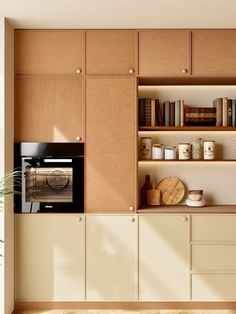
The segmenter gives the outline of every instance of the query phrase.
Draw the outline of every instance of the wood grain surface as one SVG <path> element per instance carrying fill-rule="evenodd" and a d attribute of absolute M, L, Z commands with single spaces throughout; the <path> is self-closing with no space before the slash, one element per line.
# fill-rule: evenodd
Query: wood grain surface
<path fill-rule="evenodd" d="M 158 189 L 161 191 L 162 195 L 162 204 L 167 205 L 175 205 L 179 203 L 183 198 L 185 194 L 185 187 L 182 181 L 179 179 L 175 177 L 167 177 L 160 181 L 160 183 L 158 185 Z"/>

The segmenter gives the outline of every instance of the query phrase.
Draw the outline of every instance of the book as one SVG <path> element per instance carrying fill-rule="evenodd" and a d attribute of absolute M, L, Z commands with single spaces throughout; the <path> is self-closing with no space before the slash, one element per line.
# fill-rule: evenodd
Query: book
<path fill-rule="evenodd" d="M 169 126 L 175 126 L 175 102 L 170 102 L 169 105 Z"/>
<path fill-rule="evenodd" d="M 163 125 L 167 126 L 171 125 L 169 123 L 170 120 L 169 119 L 169 107 L 170 101 L 165 101 L 163 104 L 163 123 L 164 121 Z"/>
<path fill-rule="evenodd" d="M 228 122 L 228 97 L 223 97 L 222 104 L 222 126 L 225 127 L 227 126 Z"/>
<path fill-rule="evenodd" d="M 155 102 L 156 106 L 155 105 L 156 110 L 157 124 L 157 125 L 162 126 L 163 126 L 163 118 L 162 114 L 161 105 L 158 98 L 157 100 L 156 98 Z"/>
<path fill-rule="evenodd" d="M 185 124 L 184 118 L 185 116 L 185 109 L 184 100 L 180 100 L 180 126 L 184 126 Z"/>
<path fill-rule="evenodd" d="M 155 99 L 151 99 L 151 126 L 155 126 L 156 124 L 156 110 L 155 106 L 156 107 L 155 103 Z"/>
<path fill-rule="evenodd" d="M 228 99 L 227 104 L 227 109 L 228 113 L 227 118 L 227 124 L 228 126 L 232 126 L 232 99 Z"/>
<path fill-rule="evenodd" d="M 151 126 L 151 99 L 149 98 L 145 98 L 144 101 L 144 126 Z"/>
<path fill-rule="evenodd" d="M 236 124 L 236 99 L 232 99 L 232 126 L 234 126 L 235 128 Z"/>
<path fill-rule="evenodd" d="M 175 103 L 175 126 L 180 126 L 180 102 L 181 102 L 180 100 L 176 100 Z"/>
<path fill-rule="evenodd" d="M 222 112 L 223 98 L 218 98 L 214 100 L 213 101 L 213 107 L 216 108 L 216 126 L 222 126 Z"/>
<path fill-rule="evenodd" d="M 139 126 L 144 126 L 144 99 L 142 98 L 140 99 L 139 100 Z"/>

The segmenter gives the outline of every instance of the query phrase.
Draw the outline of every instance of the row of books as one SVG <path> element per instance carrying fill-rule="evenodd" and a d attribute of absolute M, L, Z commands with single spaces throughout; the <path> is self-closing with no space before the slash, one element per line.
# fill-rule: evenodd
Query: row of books
<path fill-rule="evenodd" d="M 216 110 L 216 126 L 236 126 L 236 99 L 228 99 L 228 97 L 221 97 L 223 98 L 218 98 L 213 101 L 213 106 Z"/>
<path fill-rule="evenodd" d="M 184 126 L 184 100 L 178 100 L 171 102 L 167 101 L 162 104 L 160 103 L 159 99 L 141 98 L 139 101 L 139 126 Z"/>

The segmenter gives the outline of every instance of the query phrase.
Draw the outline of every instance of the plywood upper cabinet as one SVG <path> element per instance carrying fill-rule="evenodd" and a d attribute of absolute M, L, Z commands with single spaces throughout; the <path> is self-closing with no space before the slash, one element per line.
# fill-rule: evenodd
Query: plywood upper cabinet
<path fill-rule="evenodd" d="M 136 144 L 136 106 L 135 102 L 136 84 L 135 78 L 124 76 L 119 78 L 115 77 L 104 77 L 100 78 L 92 77 L 86 79 L 86 151 L 85 176 L 90 179 L 85 181 L 85 202 L 86 210 L 90 212 L 129 212 L 130 207 L 135 207 L 136 199 L 135 195 L 136 185 L 136 166 L 135 162 Z"/>
<path fill-rule="evenodd" d="M 168 31 L 164 30 L 158 30 L 156 31 L 139 31 L 139 75 L 148 76 L 163 76 L 167 75 L 180 76 L 184 76 L 189 75 L 190 71 L 190 31 L 178 31 L 172 30 Z"/>
<path fill-rule="evenodd" d="M 86 31 L 86 74 L 133 74 L 135 71 L 135 31 L 129 30 L 101 30 L 97 31 Z"/>
<path fill-rule="evenodd" d="M 84 43 L 83 45 L 84 35 L 83 31 L 73 30 L 15 30 L 15 74 L 76 74 L 78 69 L 83 73 L 83 59 Z"/>
<path fill-rule="evenodd" d="M 63 77 L 53 78 L 47 77 L 41 78 L 17 77 L 15 81 L 15 142 L 67 142 L 84 141 L 84 120 L 83 97 L 83 78 L 79 77 Z"/>
<path fill-rule="evenodd" d="M 207 31 L 203 30 L 204 31 L 192 31 L 192 71 L 193 75 L 218 75 L 222 76 L 229 75 L 236 75 L 236 30 L 211 30 Z"/>

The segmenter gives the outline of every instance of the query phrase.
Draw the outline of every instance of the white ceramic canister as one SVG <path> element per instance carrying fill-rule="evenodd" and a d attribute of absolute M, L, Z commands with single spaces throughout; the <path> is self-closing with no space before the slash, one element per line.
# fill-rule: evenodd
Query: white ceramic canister
<path fill-rule="evenodd" d="M 152 159 L 154 159 L 158 160 L 163 159 L 163 144 L 154 144 L 152 147 Z"/>
<path fill-rule="evenodd" d="M 143 137 L 141 138 L 140 139 L 140 160 L 148 160 L 152 159 L 152 138 L 150 137 Z"/>
<path fill-rule="evenodd" d="M 181 160 L 190 160 L 191 158 L 191 144 L 189 143 L 179 143 L 178 146 L 178 159 Z"/>
<path fill-rule="evenodd" d="M 174 146 L 166 146 L 164 150 L 164 159 L 169 160 L 175 160 L 176 158 L 176 147 Z"/>
<path fill-rule="evenodd" d="M 203 142 L 204 160 L 214 160 L 215 158 L 215 141 L 211 140 L 208 140 Z"/>

